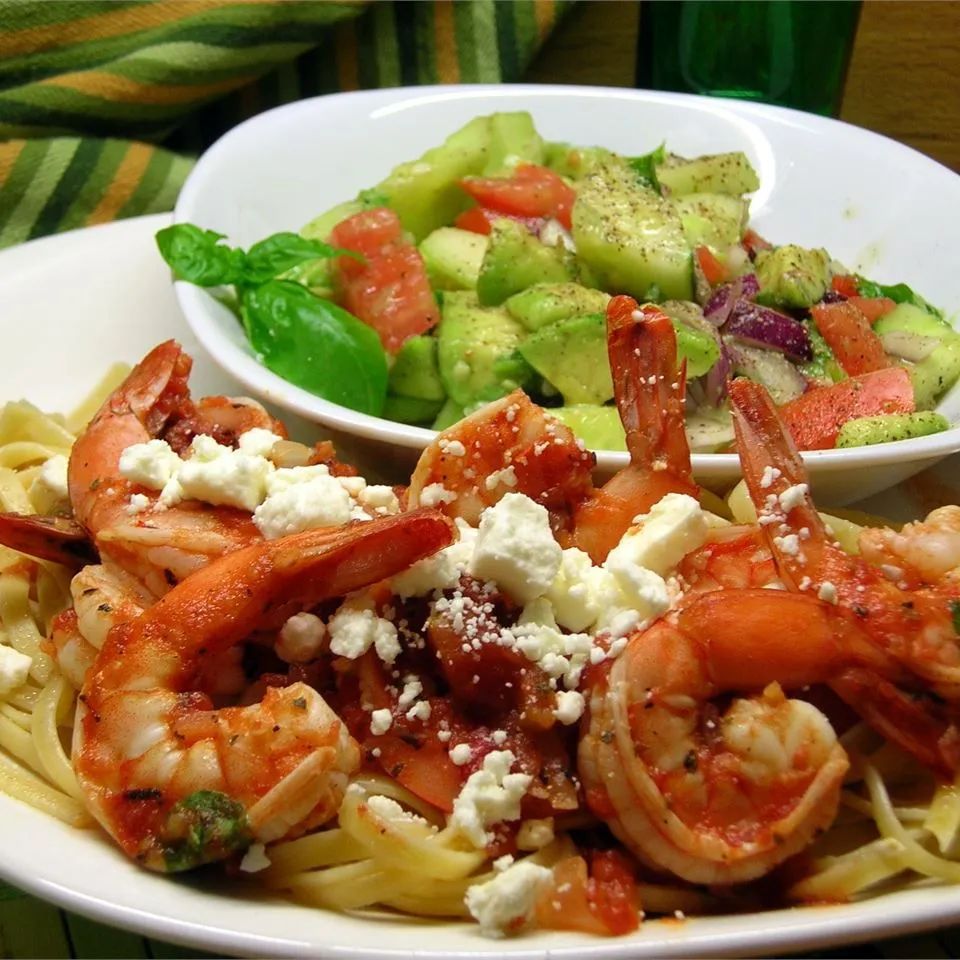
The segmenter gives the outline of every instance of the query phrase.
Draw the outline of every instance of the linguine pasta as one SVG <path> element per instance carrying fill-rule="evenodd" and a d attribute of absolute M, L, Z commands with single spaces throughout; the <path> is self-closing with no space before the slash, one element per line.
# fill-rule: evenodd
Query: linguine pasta
<path fill-rule="evenodd" d="M 327 909 L 354 910 L 381 907 L 430 918 L 466 918 L 464 898 L 470 886 L 491 880 L 497 873 L 485 851 L 472 848 L 447 825 L 443 814 L 389 777 L 362 772 L 352 779 L 334 822 L 321 830 L 270 845 L 254 879 L 303 903 Z M 925 879 L 960 883 L 960 786 L 939 784 L 915 763 L 858 723 L 841 738 L 853 761 L 836 823 L 788 868 L 782 898 L 789 903 L 843 901 Z M 48 653 L 47 641 L 54 618 L 70 605 L 69 571 L 53 563 L 31 559 L 0 546 L 0 642 L 31 658 L 28 681 L 0 698 L 0 791 L 74 826 L 87 828 L 94 823 L 84 807 L 69 755 L 78 695 Z M 68 417 L 46 415 L 27 402 L 9 403 L 0 411 L 0 511 L 36 514 L 58 509 L 43 485 L 36 482 L 45 461 L 69 455 L 74 438 L 125 373 L 120 367 L 112 369 L 93 393 Z M 755 906 L 749 892 L 723 895 L 690 885 L 642 877 L 636 888 L 646 915 L 705 913 Z M 589 814 L 554 823 L 554 836 L 521 857 L 541 867 L 551 867 L 577 854 L 576 832 L 596 825 Z M 752 523 L 757 517 L 742 483 L 723 502 L 713 498 L 707 507 L 737 522 Z M 829 515 L 825 519 L 844 548 L 854 552 L 861 527 L 852 519 Z"/>

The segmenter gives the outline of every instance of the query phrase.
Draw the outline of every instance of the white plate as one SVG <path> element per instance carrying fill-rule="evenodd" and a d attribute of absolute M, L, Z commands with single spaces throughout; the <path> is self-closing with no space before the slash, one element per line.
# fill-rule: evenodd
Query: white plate
<path fill-rule="evenodd" d="M 210 887 L 191 880 L 165 878 L 139 870 L 96 832 L 74 830 L 0 794 L 0 877 L 40 897 L 107 923 L 198 948 L 243 955 L 348 958 L 462 958 L 466 956 L 608 960 L 645 957 L 770 954 L 898 934 L 960 922 L 960 896 L 955 888 L 906 891 L 854 905 L 774 911 L 760 914 L 646 923 L 636 935 L 611 941 L 564 933 L 540 933 L 498 942 L 481 939 L 473 925 L 408 922 L 395 917 L 363 918 L 304 908 L 259 894 L 253 885 Z M 42 240 L 0 254 L 1 400 L 24 396 L 49 409 L 70 407 L 89 389 L 109 362 L 119 359 L 135 361 L 160 340 L 176 336 L 190 352 L 196 347 L 176 307 L 165 270 L 155 253 L 152 235 L 167 219 L 153 216 Z M 237 392 L 237 385 L 224 378 L 208 361 L 198 355 L 193 380 L 198 392 Z"/>
<path fill-rule="evenodd" d="M 649 151 L 665 139 L 671 149 L 686 156 L 744 149 L 759 173 L 761 189 L 753 196 L 751 222 L 773 242 L 827 247 L 835 258 L 883 282 L 906 282 L 953 315 L 960 309 L 960 272 L 949 268 L 960 243 L 960 218 L 942 216 L 945 209 L 960 209 L 960 177 L 920 153 L 870 132 L 818 116 L 765 105 L 668 93 L 582 87 L 480 86 L 403 88 L 334 95 L 296 102 L 258 115 L 233 129 L 201 157 L 178 199 L 174 218 L 217 230 L 244 247 L 279 230 L 297 230 L 312 217 L 382 180 L 396 163 L 415 158 L 474 116 L 501 110 L 529 110 L 545 139 L 603 145 L 631 156 Z M 177 296 L 196 335 L 215 360 L 250 389 L 288 409 L 396 455 L 406 448 L 408 461 L 433 438 L 433 431 L 372 417 L 323 400 L 287 382 L 258 363 L 232 313 L 205 291 L 188 284 L 177 284 Z M 960 447 L 959 427 L 933 436 L 851 450 L 814 452 L 805 455 L 817 494 L 839 505 L 894 485 Z M 730 454 L 698 454 L 693 457 L 694 474 L 700 482 L 715 488 L 729 487 L 739 475 L 739 460 Z M 625 453 L 600 453 L 600 472 L 609 474 L 626 464 Z M 960 386 L 940 406 L 950 422 L 960 422 Z"/>

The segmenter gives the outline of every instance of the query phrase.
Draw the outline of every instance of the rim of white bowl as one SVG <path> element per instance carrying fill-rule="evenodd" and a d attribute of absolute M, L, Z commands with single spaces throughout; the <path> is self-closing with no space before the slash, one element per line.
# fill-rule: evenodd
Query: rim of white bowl
<path fill-rule="evenodd" d="M 229 130 L 205 151 L 187 177 L 174 208 L 173 223 L 197 222 L 191 213 L 221 153 L 229 153 L 234 140 L 250 135 L 248 130 L 279 114 L 309 113 L 331 98 L 381 102 L 386 106 L 434 101 L 439 97 L 464 100 L 529 95 L 551 97 L 588 96 L 645 102 L 709 104 L 713 109 L 749 115 L 803 118 L 804 122 L 854 129 L 867 138 L 874 138 L 955 176 L 953 171 L 917 150 L 877 133 L 838 120 L 775 105 L 673 92 L 595 86 L 526 84 L 433 85 L 344 92 L 313 97 L 272 108 L 246 120 Z M 267 400 L 311 420 L 358 437 L 410 449 L 423 449 L 436 437 L 437 431 L 358 412 L 324 399 L 292 384 L 262 365 L 253 355 L 225 337 L 211 315 L 211 308 L 223 309 L 206 290 L 185 282 L 175 282 L 175 294 L 190 327 L 212 359 L 245 386 Z M 942 457 L 960 450 L 960 423 L 936 434 L 860 447 L 802 452 L 806 466 L 821 473 Z M 732 453 L 695 453 L 690 456 L 694 473 L 704 478 L 739 471 L 739 457 Z M 600 469 L 616 470 L 628 464 L 628 455 L 622 451 L 595 450 Z"/>

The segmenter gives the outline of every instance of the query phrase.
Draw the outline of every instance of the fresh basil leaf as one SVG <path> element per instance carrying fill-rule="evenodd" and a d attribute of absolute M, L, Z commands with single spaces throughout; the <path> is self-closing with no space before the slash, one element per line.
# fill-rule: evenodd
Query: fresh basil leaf
<path fill-rule="evenodd" d="M 243 279 L 246 284 L 255 285 L 277 277 L 304 262 L 319 259 L 328 259 L 343 255 L 363 260 L 362 256 L 354 252 L 336 248 L 320 240 L 308 239 L 292 232 L 282 232 L 273 235 L 253 245 L 247 253 L 247 266 Z"/>
<path fill-rule="evenodd" d="M 285 379 L 323 398 L 364 413 L 379 415 L 382 411 L 386 394 L 388 370 L 385 352 L 376 331 L 334 304 L 316 297 L 295 281 L 269 280 L 259 286 L 245 289 L 242 294 L 241 315 L 251 345 L 265 366 Z"/>
<path fill-rule="evenodd" d="M 886 297 L 897 303 L 910 303 L 943 320 L 943 312 L 932 305 L 914 291 L 905 282 L 892 285 L 881 285 L 862 276 L 856 275 L 857 286 L 860 296 L 867 297 Z"/>
<path fill-rule="evenodd" d="M 665 143 L 661 143 L 655 150 L 643 156 L 632 158 L 627 158 L 627 162 L 641 180 L 654 189 L 659 189 L 659 184 L 656 175 L 656 167 L 664 163 L 667 155 Z"/>
<path fill-rule="evenodd" d="M 159 251 L 178 279 L 206 287 L 234 284 L 242 280 L 246 266 L 246 257 L 243 252 L 220 242 L 224 239 L 223 235 L 210 230 L 205 230 L 192 224 L 176 224 L 158 231 L 155 238 Z"/>

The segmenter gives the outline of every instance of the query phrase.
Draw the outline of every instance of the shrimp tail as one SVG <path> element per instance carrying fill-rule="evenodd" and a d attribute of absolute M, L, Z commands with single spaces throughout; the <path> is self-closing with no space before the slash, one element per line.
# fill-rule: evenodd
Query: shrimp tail
<path fill-rule="evenodd" d="M 75 567 L 98 562 L 98 555 L 85 530 L 73 520 L 60 517 L 32 516 L 13 513 L 0 513 L 0 544 L 37 559 L 45 560 L 71 567 Z"/>
<path fill-rule="evenodd" d="M 625 430 L 628 449 L 632 462 L 652 465 L 654 469 L 668 471 L 678 477 L 690 478 L 690 452 L 685 430 L 684 401 L 686 370 L 685 361 L 678 374 L 676 336 L 671 320 L 653 305 L 638 306 L 637 302 L 628 296 L 617 296 L 610 301 L 607 310 L 608 351 L 610 366 L 617 383 L 616 400 L 619 414 Z"/>

